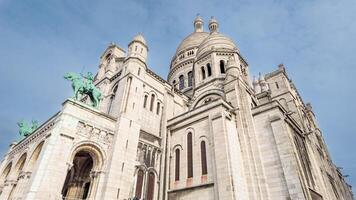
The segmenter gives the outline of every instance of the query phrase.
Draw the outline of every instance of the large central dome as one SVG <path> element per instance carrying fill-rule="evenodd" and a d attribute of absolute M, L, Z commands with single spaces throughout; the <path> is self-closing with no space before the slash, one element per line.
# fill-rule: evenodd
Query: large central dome
<path fill-rule="evenodd" d="M 205 32 L 194 32 L 189 35 L 181 42 L 176 51 L 176 55 L 185 50 L 195 48 L 193 47 L 198 47 L 204 40 L 205 39 L 209 36 L 209 33 Z"/>
<path fill-rule="evenodd" d="M 194 85 L 193 83 L 195 78 L 199 78 L 200 75 L 197 73 L 194 67 L 197 64 L 201 65 L 201 60 L 206 58 L 209 54 L 219 52 L 225 52 L 223 57 L 220 53 L 218 53 L 219 61 L 225 62 L 228 60 L 224 57 L 227 55 L 226 53 L 230 54 L 239 51 L 233 40 L 223 34 L 219 33 L 218 29 L 219 25 L 216 19 L 212 17 L 209 22 L 209 32 L 204 32 L 203 28 L 204 22 L 198 15 L 194 22 L 194 32 L 185 37 L 178 47 L 171 61 L 170 70 L 168 76 L 168 82 L 181 91 L 189 96 L 192 95 Z M 217 64 L 210 60 L 209 65 L 214 68 Z M 212 71 L 209 71 L 210 75 L 212 74 Z"/>

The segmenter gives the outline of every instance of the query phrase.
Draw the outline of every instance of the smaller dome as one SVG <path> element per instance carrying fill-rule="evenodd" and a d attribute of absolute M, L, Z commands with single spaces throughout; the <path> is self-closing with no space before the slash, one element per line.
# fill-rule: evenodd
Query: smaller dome
<path fill-rule="evenodd" d="M 146 41 L 141 33 L 140 33 L 134 37 L 132 41 L 140 42 L 144 44 L 144 45 L 148 45 L 146 43 Z"/>

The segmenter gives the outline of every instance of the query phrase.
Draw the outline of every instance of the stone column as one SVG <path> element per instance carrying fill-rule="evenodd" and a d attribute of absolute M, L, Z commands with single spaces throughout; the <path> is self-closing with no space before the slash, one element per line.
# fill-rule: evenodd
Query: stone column
<path fill-rule="evenodd" d="M 0 200 L 7 200 L 13 189 L 17 189 L 13 187 L 16 187 L 17 181 L 18 180 L 12 179 L 6 179 L 4 185 L 3 190 L 0 196 Z"/>
<path fill-rule="evenodd" d="M 90 173 L 91 181 L 90 191 L 89 192 L 88 199 L 98 199 L 100 197 L 101 191 L 101 187 L 97 187 L 100 185 L 100 178 L 103 173 L 103 171 L 97 170 L 98 171 L 93 171 Z"/>
<path fill-rule="evenodd" d="M 27 194 L 24 194 L 25 189 L 28 185 L 29 180 L 31 176 L 31 172 L 29 172 L 21 171 L 18 178 L 16 189 L 13 196 L 15 199 L 18 198 L 24 197 Z"/>
<path fill-rule="evenodd" d="M 293 150 L 293 146 L 292 139 L 288 130 L 284 123 L 283 119 L 279 118 L 273 118 L 270 122 L 275 141 L 276 141 L 278 151 L 284 174 L 287 185 L 289 195 L 291 199 L 305 199 L 303 189 L 300 178 L 301 178 L 298 173 L 297 161 Z"/>

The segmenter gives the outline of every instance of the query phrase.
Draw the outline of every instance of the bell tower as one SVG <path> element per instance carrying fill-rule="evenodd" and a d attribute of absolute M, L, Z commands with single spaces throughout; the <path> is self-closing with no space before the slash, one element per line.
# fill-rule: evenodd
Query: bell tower
<path fill-rule="evenodd" d="M 128 47 L 129 48 L 128 53 L 128 57 L 135 57 L 146 63 L 148 51 L 148 48 L 145 40 L 142 34 L 137 34 L 129 44 Z"/>
<path fill-rule="evenodd" d="M 119 63 L 117 61 L 118 58 L 124 58 L 126 53 L 124 53 L 126 52 L 114 43 L 111 43 L 104 52 L 100 58 L 100 62 L 98 74 L 97 75 L 96 80 L 100 80 L 107 76 L 109 77 L 116 73 L 117 72 Z"/>

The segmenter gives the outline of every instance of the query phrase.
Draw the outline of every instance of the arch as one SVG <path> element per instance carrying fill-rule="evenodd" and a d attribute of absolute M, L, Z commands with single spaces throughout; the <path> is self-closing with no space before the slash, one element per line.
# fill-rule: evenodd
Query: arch
<path fill-rule="evenodd" d="M 14 177 L 16 177 L 17 178 L 21 170 L 23 170 L 25 163 L 27 159 L 27 153 L 23 153 L 25 154 L 22 154 L 20 158 L 18 160 L 15 166 L 14 171 Z"/>
<path fill-rule="evenodd" d="M 7 164 L 0 177 L 0 184 L 2 184 L 7 178 L 11 171 L 12 166 L 12 162 L 11 162 Z"/>
<path fill-rule="evenodd" d="M 176 80 L 173 80 L 172 84 L 175 89 L 176 86 Z"/>
<path fill-rule="evenodd" d="M 279 99 L 280 104 L 288 111 L 289 109 L 287 102 L 285 98 L 280 98 L 282 99 Z"/>
<path fill-rule="evenodd" d="M 206 67 L 207 65 L 207 74 L 209 78 L 212 74 L 212 71 L 210 63 L 207 63 Z"/>
<path fill-rule="evenodd" d="M 206 147 L 206 143 L 203 139 L 203 142 L 202 140 L 200 144 L 201 154 L 201 161 L 202 171 L 202 175 L 206 175 L 208 174 L 207 167 L 207 160 Z"/>
<path fill-rule="evenodd" d="M 115 85 L 114 86 L 112 90 L 109 102 L 108 115 L 111 111 L 113 106 L 113 104 L 116 94 L 118 87 L 118 83 Z"/>
<path fill-rule="evenodd" d="M 42 150 L 42 148 L 44 144 L 45 141 L 43 141 L 39 143 L 36 147 L 31 156 L 29 160 L 29 162 L 27 166 L 27 170 L 32 171 L 39 157 Z"/>
<path fill-rule="evenodd" d="M 187 178 L 192 178 L 193 176 L 193 137 L 191 132 L 190 131 L 187 135 Z"/>
<path fill-rule="evenodd" d="M 150 111 L 153 111 L 155 98 L 155 94 L 151 94 L 150 108 Z"/>
<path fill-rule="evenodd" d="M 143 108 L 146 108 L 147 106 L 148 95 L 146 94 L 145 93 L 144 98 Z"/>
<path fill-rule="evenodd" d="M 102 169 L 104 165 L 105 155 L 103 152 L 104 152 L 100 146 L 100 145 L 90 141 L 84 141 L 80 143 L 79 143 L 72 148 L 75 149 L 71 152 L 73 152 L 69 162 L 70 163 L 73 161 L 76 154 L 77 153 L 81 151 L 84 151 L 89 153 L 89 154 L 93 159 L 93 166 L 94 166 L 93 170 L 100 170 Z"/>
<path fill-rule="evenodd" d="M 199 141 L 205 141 L 209 146 L 210 144 L 210 142 L 207 136 L 206 135 L 202 135 L 200 136 L 199 137 Z"/>
<path fill-rule="evenodd" d="M 156 114 L 159 115 L 160 113 L 160 109 L 161 105 L 159 104 L 161 104 L 158 100 L 157 103 Z"/>
<path fill-rule="evenodd" d="M 23 153 L 19 159 L 18 160 L 12 173 L 13 173 L 12 175 L 13 177 L 18 179 L 20 174 L 24 167 L 27 159 L 27 153 Z M 12 188 L 8 197 L 8 199 L 13 199 L 13 195 L 17 194 L 16 193 L 17 188 L 17 184 L 15 184 Z"/>
<path fill-rule="evenodd" d="M 72 162 L 74 166 L 68 171 L 66 179 L 62 191 L 62 197 L 70 199 L 87 199 L 90 194 L 90 188 L 93 184 L 93 181 L 91 177 L 91 173 L 94 166 L 94 160 L 92 156 L 88 151 L 84 150 L 79 150 L 81 151 L 76 152 Z"/>
<path fill-rule="evenodd" d="M 206 91 L 199 95 L 196 99 L 192 104 L 192 109 L 196 108 L 200 103 L 203 100 L 207 97 L 211 95 L 212 96 L 221 97 L 219 98 L 224 98 L 224 93 L 220 90 L 216 89 L 213 89 Z"/>
<path fill-rule="evenodd" d="M 112 51 L 109 51 L 105 57 L 105 58 L 107 61 L 111 59 L 112 53 Z"/>
<path fill-rule="evenodd" d="M 152 200 L 154 199 L 155 187 L 155 176 L 154 171 L 153 173 L 152 171 L 148 173 L 148 181 L 147 190 L 146 199 L 148 200 Z"/>
<path fill-rule="evenodd" d="M 204 66 L 203 65 L 201 68 L 202 78 L 203 81 L 206 77 L 205 70 Z"/>
<path fill-rule="evenodd" d="M 179 90 L 185 89 L 183 88 L 185 87 L 184 80 L 184 75 L 180 75 L 179 78 Z"/>
<path fill-rule="evenodd" d="M 144 171 L 142 169 L 138 169 L 137 174 L 136 182 L 135 197 L 139 199 L 141 199 L 143 186 L 144 178 Z"/>
<path fill-rule="evenodd" d="M 102 170 L 104 163 L 104 154 L 100 146 L 92 142 L 85 141 L 78 144 L 73 147 L 72 155 L 70 159 L 70 163 L 72 163 L 72 168 L 68 171 L 62 190 L 62 196 L 66 198 L 86 199 L 91 197 L 95 195 L 95 188 L 92 187 L 97 185 L 97 181 L 98 179 L 93 176 L 92 177 L 92 173 L 100 172 Z"/>
<path fill-rule="evenodd" d="M 181 149 L 177 148 L 175 150 L 175 181 L 179 181 L 180 177 L 180 150 Z"/>
<path fill-rule="evenodd" d="M 180 149 L 182 152 L 183 148 L 181 144 L 177 144 L 175 145 L 174 145 L 172 149 L 172 153 L 174 153 L 175 149 Z"/>
<path fill-rule="evenodd" d="M 116 83 L 113 87 L 111 95 L 116 95 L 116 94 L 118 87 L 118 83 Z"/>
<path fill-rule="evenodd" d="M 192 71 L 189 71 L 187 75 L 188 77 L 188 87 L 191 87 L 192 85 L 193 79 L 193 75 Z"/>
<path fill-rule="evenodd" d="M 221 74 L 225 74 L 225 64 L 224 60 L 220 60 L 220 72 Z"/>

